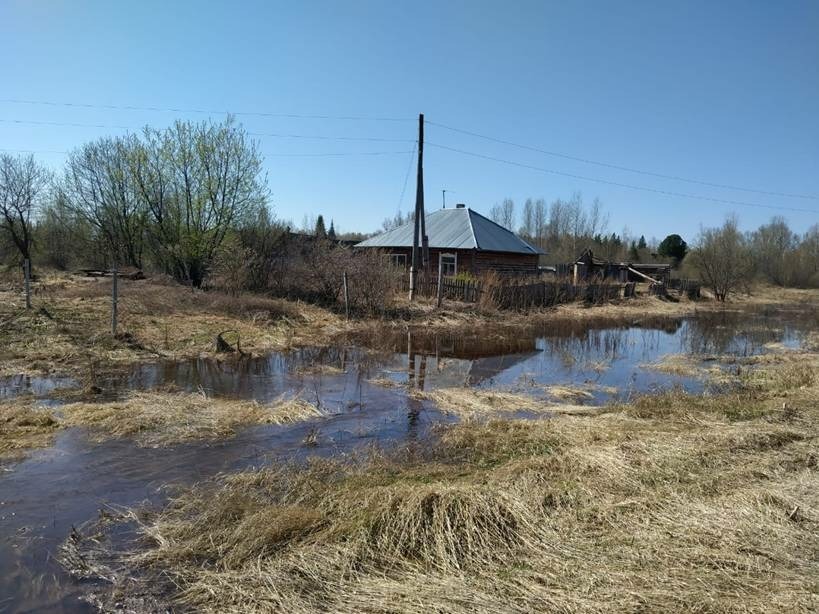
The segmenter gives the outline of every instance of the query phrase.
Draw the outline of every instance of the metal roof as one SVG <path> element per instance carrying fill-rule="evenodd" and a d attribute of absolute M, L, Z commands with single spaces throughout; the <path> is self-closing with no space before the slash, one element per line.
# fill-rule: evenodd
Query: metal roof
<path fill-rule="evenodd" d="M 452 209 L 440 209 L 426 215 L 425 224 L 430 248 L 445 249 L 475 249 L 486 251 L 527 254 L 543 254 L 544 252 L 521 239 L 512 232 L 469 208 L 456 208 Z M 361 242 L 356 247 L 392 248 L 397 247 L 413 247 L 414 222 L 411 222 Z"/>

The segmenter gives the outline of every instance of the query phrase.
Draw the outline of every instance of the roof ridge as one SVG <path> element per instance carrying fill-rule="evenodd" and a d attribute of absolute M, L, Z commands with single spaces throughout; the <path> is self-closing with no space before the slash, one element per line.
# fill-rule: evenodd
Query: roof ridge
<path fill-rule="evenodd" d="M 474 227 L 472 220 L 472 216 L 473 210 L 467 206 L 466 210 L 467 214 L 468 225 L 473 241 L 475 245 L 475 249 L 480 249 L 481 247 L 478 242 Z"/>

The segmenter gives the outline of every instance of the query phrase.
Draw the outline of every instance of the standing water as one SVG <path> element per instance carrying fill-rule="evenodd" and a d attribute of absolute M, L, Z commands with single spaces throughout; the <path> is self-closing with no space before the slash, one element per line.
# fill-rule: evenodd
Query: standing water
<path fill-rule="evenodd" d="M 317 405 L 329 417 L 290 425 L 249 427 L 230 439 L 145 449 L 126 439 L 94 443 L 79 429 L 62 430 L 51 447 L 37 451 L 19 463 L 0 467 L 0 612 L 48 611 L 79 612 L 93 609 L 80 598 L 90 588 L 71 578 L 54 559 L 57 552 L 74 527 L 94 518 L 102 508 L 162 502 L 171 486 L 191 484 L 218 474 L 274 462 L 297 460 L 310 455 L 342 455 L 369 443 L 407 445 L 425 437 L 431 424 L 451 419 L 408 390 L 460 386 L 513 391 L 543 397 L 552 386 L 576 386 L 588 391 L 582 402 L 594 404 L 676 386 L 696 393 L 707 385 L 696 377 L 666 373 L 649 367 L 667 355 L 682 354 L 696 357 L 747 356 L 764 352 L 773 344 L 795 349 L 816 326 L 816 313 L 770 311 L 736 314 L 709 314 L 688 319 L 619 325 L 588 322 L 563 323 L 522 331 L 510 340 L 509 334 L 437 335 L 404 332 L 351 340 L 336 347 L 305 349 L 259 357 L 221 360 L 203 359 L 142 365 L 102 382 L 103 398 L 122 396 L 130 391 L 168 387 L 225 397 L 270 401 L 282 396 L 300 396 Z M 18 377 L 0 381 L 0 397 L 30 392 L 47 401 L 57 388 L 72 385 L 71 380 Z M 313 447 L 302 445 L 308 435 L 318 433 Z"/>

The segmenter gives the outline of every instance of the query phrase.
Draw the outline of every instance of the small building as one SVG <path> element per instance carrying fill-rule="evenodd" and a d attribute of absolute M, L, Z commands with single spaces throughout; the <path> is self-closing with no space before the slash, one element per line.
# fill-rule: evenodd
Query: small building
<path fill-rule="evenodd" d="M 426 215 L 425 220 L 430 262 L 430 272 L 436 276 L 440 265 L 445 276 L 455 276 L 461 273 L 476 275 L 490 271 L 505 275 L 537 275 L 539 256 L 545 252 L 521 239 L 514 233 L 462 204 L 458 204 L 454 209 L 440 209 Z M 356 248 L 379 249 L 387 253 L 396 267 L 408 268 L 411 263 L 415 222 L 411 222 L 358 243 Z"/>
<path fill-rule="evenodd" d="M 573 275 L 574 283 L 578 283 L 592 279 L 611 279 L 621 283 L 630 282 L 654 282 L 667 284 L 671 274 L 671 265 L 663 263 L 646 263 L 614 262 L 605 260 L 595 257 L 591 249 L 585 249 L 573 264 Z"/>

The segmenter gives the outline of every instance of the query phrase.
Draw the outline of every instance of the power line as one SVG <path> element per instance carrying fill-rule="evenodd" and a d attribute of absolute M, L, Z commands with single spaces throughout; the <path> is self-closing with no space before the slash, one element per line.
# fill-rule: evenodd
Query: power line
<path fill-rule="evenodd" d="M 427 142 L 428 145 L 444 150 L 518 167 L 575 179 L 624 188 L 683 198 L 693 199 L 733 205 L 811 213 L 819 214 L 819 210 L 770 205 L 710 197 L 699 195 L 683 193 L 611 181 L 603 179 L 579 175 L 526 164 L 467 151 L 442 145 Z"/>
<path fill-rule="evenodd" d="M 411 139 L 400 139 L 377 137 L 343 136 L 313 135 L 294 134 L 284 133 L 271 133 L 245 132 L 248 136 L 295 139 L 341 141 L 391 142 L 394 143 L 414 143 L 415 141 Z M 6 119 L 0 119 L 0 122 L 16 124 L 71 127 L 113 129 L 136 130 L 142 129 L 140 127 L 132 126 L 101 124 L 89 124 L 69 122 L 63 122 L 32 120 Z"/>
<path fill-rule="evenodd" d="M 819 200 L 819 196 L 753 189 L 729 184 L 716 183 L 693 179 L 675 175 L 670 175 L 623 166 L 570 155 L 540 148 L 516 143 L 509 141 L 446 125 L 431 121 L 427 121 L 428 124 L 451 131 L 502 144 L 547 155 L 592 165 L 654 177 L 700 185 L 772 196 L 815 200 Z"/>
<path fill-rule="evenodd" d="M 411 139 L 399 139 L 376 137 L 339 136 L 307 135 L 276 133 L 266 133 L 246 132 L 247 135 L 252 136 L 278 138 L 308 139 L 315 140 L 355 141 L 380 142 L 405 143 L 415 142 Z"/>
<path fill-rule="evenodd" d="M 30 120 L 8 119 L 0 119 L 0 122 L 7 123 L 37 125 L 52 126 L 71 127 L 94 128 L 100 128 L 109 129 L 113 128 L 130 130 L 135 128 L 131 126 L 97 124 L 91 124 L 68 122 L 60 122 L 48 121 Z"/>
<path fill-rule="evenodd" d="M 241 116 L 249 116 L 273 118 L 309 119 L 357 121 L 381 121 L 392 122 L 415 121 L 414 118 L 406 118 L 375 116 L 334 115 L 278 113 L 242 111 L 214 110 L 183 108 L 125 105 L 113 105 L 67 102 L 15 99 L 0 99 L 0 102 L 4 103 L 82 108 L 116 110 L 162 112 L 207 114 L 211 115 L 226 114 Z"/>
<path fill-rule="evenodd" d="M 405 155 L 403 154 L 413 153 L 409 151 L 378 151 L 374 152 L 352 152 L 330 153 L 281 153 L 265 154 L 265 156 L 278 157 L 335 157 L 358 156 L 370 156 L 393 155 Z"/>
<path fill-rule="evenodd" d="M 402 155 L 411 154 L 415 152 L 406 151 L 384 151 L 362 152 L 345 152 L 297 153 L 268 153 L 264 155 L 267 157 L 337 157 L 360 156 Z M 0 148 L 0 151 L 18 153 L 42 153 L 69 154 L 69 151 L 59 150 L 44 150 Z"/>
<path fill-rule="evenodd" d="M 58 150 L 44 150 L 22 149 L 16 149 L 0 148 L 0 151 L 6 152 L 17 153 L 31 153 L 29 154 L 38 153 L 68 154 L 68 151 Z"/>
<path fill-rule="evenodd" d="M 407 186 L 409 177 L 412 167 L 415 155 L 417 148 L 417 142 L 410 153 L 409 164 L 405 176 L 402 189 L 401 194 L 399 201 L 398 209 L 399 213 L 403 204 L 403 200 Z"/>

